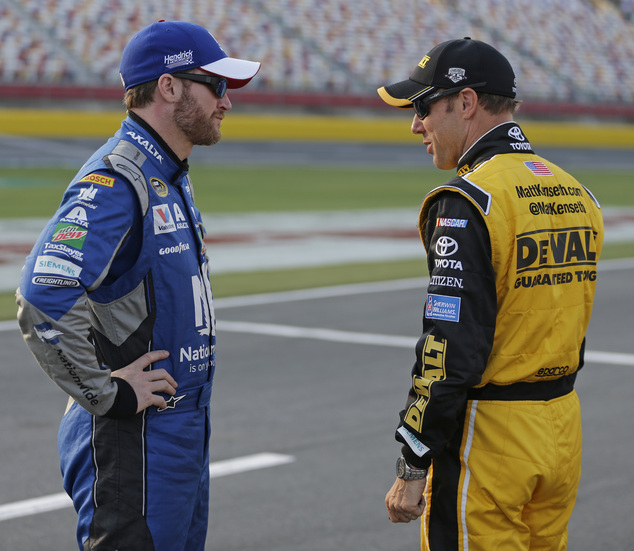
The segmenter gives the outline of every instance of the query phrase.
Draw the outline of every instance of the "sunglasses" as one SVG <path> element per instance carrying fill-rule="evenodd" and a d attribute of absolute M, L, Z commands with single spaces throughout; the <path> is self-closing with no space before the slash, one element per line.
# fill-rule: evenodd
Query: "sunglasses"
<path fill-rule="evenodd" d="M 227 90 L 227 80 L 218 76 L 198 74 L 177 72 L 171 74 L 178 78 L 189 80 L 196 82 L 202 83 L 210 87 L 213 92 L 220 98 L 223 98 Z"/>
<path fill-rule="evenodd" d="M 485 85 L 487 83 L 475 83 L 477 84 L 472 84 L 434 92 L 424 97 L 412 101 L 412 105 L 416 114 L 421 121 L 429 115 L 430 105 L 441 99 L 458 93 L 466 88 L 477 88 Z"/>

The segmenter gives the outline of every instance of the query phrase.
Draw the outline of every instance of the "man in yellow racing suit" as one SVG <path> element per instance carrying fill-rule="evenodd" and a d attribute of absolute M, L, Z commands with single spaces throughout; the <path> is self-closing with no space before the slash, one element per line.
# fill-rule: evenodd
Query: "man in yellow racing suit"
<path fill-rule="evenodd" d="M 517 107 L 514 72 L 505 57 L 489 45 L 468 38 L 440 43 L 423 58 L 408 80 L 380 88 L 378 93 L 390 106 L 415 108 L 412 132 L 421 135 L 438 169 L 457 169 L 457 176 L 430 193 L 423 202 L 418 226 L 427 252 L 430 278 L 423 318 L 423 334 L 417 345 L 411 387 L 395 438 L 403 445 L 395 483 L 385 499 L 392 522 L 407 522 L 422 516 L 421 549 L 441 550 L 566 549 L 567 526 L 577 494 L 581 459 L 581 427 L 579 403 L 573 384 L 582 365 L 586 332 L 591 313 L 603 236 L 602 211 L 593 195 L 564 170 L 537 155 L 512 116 Z"/>

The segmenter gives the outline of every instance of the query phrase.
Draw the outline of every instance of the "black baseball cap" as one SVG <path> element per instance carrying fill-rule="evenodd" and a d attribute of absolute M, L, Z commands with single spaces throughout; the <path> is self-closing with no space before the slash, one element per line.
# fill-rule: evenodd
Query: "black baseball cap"
<path fill-rule="evenodd" d="M 408 79 L 382 87 L 377 90 L 380 96 L 387 104 L 401 108 L 411 108 L 413 101 L 427 97 L 439 89 L 465 88 L 470 87 L 477 91 L 516 98 L 516 77 L 508 60 L 495 48 L 481 41 L 465 37 L 464 39 L 450 40 L 437 45 L 419 62 Z"/>

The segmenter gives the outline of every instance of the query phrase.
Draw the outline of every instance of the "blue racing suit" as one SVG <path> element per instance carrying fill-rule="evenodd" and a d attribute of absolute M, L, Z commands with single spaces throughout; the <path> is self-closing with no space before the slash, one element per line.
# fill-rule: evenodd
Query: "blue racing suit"
<path fill-rule="evenodd" d="M 25 264 L 18 293 L 18 317 L 24 338 L 43 370 L 72 398 L 60 426 L 58 442 L 65 489 L 72 498 L 79 516 L 77 535 L 80 550 L 203 550 L 207 527 L 209 479 L 209 406 L 215 362 L 215 321 L 204 240 L 204 229 L 199 211 L 195 207 L 187 160 L 181 162 L 161 138 L 139 117 L 131 112 L 116 135 L 91 156 L 70 184 L 57 211 L 40 236 Z M 136 415 L 137 403 L 133 388 L 121 378 L 112 378 L 110 373 L 131 363 L 149 350 L 169 350 L 170 356 L 149 367 L 166 369 L 179 384 L 175 397 L 166 397 L 167 409 L 151 407 Z"/>

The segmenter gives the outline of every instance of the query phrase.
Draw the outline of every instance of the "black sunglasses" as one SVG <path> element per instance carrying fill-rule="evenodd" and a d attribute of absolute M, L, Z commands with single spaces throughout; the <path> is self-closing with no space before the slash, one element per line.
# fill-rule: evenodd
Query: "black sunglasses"
<path fill-rule="evenodd" d="M 477 88 L 486 85 L 484 81 L 483 83 L 479 83 L 462 86 L 439 91 L 434 92 L 424 97 L 412 101 L 412 105 L 416 114 L 420 120 L 422 120 L 429 115 L 430 105 L 444 97 L 447 97 L 458 93 L 466 88 Z"/>
<path fill-rule="evenodd" d="M 191 73 L 176 72 L 171 74 L 178 78 L 189 80 L 205 84 L 210 87 L 215 94 L 220 98 L 223 98 L 227 90 L 227 80 L 218 76 L 197 74 Z"/>

